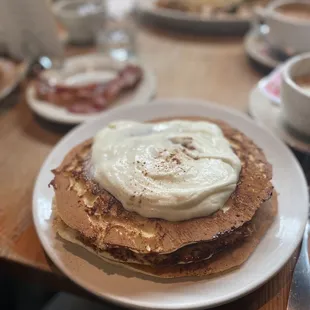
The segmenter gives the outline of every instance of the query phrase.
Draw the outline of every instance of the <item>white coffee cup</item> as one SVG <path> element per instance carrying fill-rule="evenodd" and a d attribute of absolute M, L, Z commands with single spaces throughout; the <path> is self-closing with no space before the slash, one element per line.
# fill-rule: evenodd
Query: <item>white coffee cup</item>
<path fill-rule="evenodd" d="M 297 77 L 310 76 L 310 53 L 305 53 L 291 58 L 284 66 L 282 75 L 281 92 L 281 97 L 282 115 L 287 124 L 293 129 L 305 135 L 310 136 L 310 88 L 306 89 L 298 85 L 295 81 Z"/>
<path fill-rule="evenodd" d="M 53 11 L 55 15 L 60 22 L 66 29 L 68 32 L 70 42 L 81 44 L 94 42 L 96 34 L 103 26 L 106 19 L 106 6 L 104 0 L 60 0 L 53 5 Z"/>
<path fill-rule="evenodd" d="M 269 31 L 265 35 L 266 40 L 273 48 L 281 50 L 290 54 L 295 54 L 307 52 L 310 52 L 310 21 L 303 19 L 293 18 L 277 12 L 277 8 L 278 8 L 287 4 L 298 4 L 309 5 L 310 9 L 310 0 L 276 0 L 278 1 L 273 1 L 264 9 L 258 9 L 256 12 L 259 18 L 269 27 Z"/>

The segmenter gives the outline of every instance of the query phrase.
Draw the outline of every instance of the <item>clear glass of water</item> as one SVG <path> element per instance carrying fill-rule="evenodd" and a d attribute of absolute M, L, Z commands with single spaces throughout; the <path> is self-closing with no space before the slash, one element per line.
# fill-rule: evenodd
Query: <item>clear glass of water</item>
<path fill-rule="evenodd" d="M 136 26 L 132 16 L 135 5 L 135 0 L 107 0 L 106 4 L 108 15 L 108 19 L 104 28 L 97 33 L 97 47 L 99 51 L 119 61 L 125 61 L 136 56 Z"/>

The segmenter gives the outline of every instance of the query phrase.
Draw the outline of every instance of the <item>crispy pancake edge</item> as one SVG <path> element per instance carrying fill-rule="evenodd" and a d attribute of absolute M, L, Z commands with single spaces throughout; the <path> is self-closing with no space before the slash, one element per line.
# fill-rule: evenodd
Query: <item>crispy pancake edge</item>
<path fill-rule="evenodd" d="M 92 248 L 82 243 L 73 237 L 67 232 L 63 230 L 62 226 L 56 220 L 54 228 L 61 238 L 84 248 L 109 263 L 121 266 L 140 273 L 159 278 L 173 278 L 192 277 L 215 276 L 221 273 L 228 272 L 241 266 L 250 256 L 254 251 L 265 234 L 272 224 L 278 212 L 278 204 L 277 195 L 275 192 L 272 199 L 264 203 L 262 207 L 258 210 L 253 220 L 250 224 L 254 230 L 254 233 L 243 242 L 243 243 L 225 250 L 208 260 L 197 263 L 182 265 L 160 267 L 144 266 L 132 263 L 125 263 L 115 260 L 111 256 L 95 252 Z"/>

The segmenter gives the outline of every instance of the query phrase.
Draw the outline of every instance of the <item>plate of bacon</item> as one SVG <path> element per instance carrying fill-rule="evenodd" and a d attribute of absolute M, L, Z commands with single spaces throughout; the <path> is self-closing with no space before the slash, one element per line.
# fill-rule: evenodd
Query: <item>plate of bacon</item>
<path fill-rule="evenodd" d="M 143 65 L 135 61 L 129 62 L 118 62 L 100 54 L 89 54 L 87 55 L 68 57 L 60 69 L 57 68 L 43 71 L 33 83 L 28 86 L 26 93 L 28 103 L 31 109 L 38 115 L 51 121 L 72 124 L 80 123 L 88 120 L 109 109 L 122 104 L 126 104 L 135 105 L 148 103 L 150 99 L 154 96 L 156 89 L 156 83 L 155 78 L 151 71 Z"/>

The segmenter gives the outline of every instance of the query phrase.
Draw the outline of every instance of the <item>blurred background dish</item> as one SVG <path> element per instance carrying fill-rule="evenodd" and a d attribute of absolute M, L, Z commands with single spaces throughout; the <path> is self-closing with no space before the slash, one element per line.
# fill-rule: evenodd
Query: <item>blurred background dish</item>
<path fill-rule="evenodd" d="M 89 54 L 87 55 L 70 57 L 65 60 L 62 67 L 45 71 L 37 78 L 36 85 L 33 83 L 28 86 L 26 93 L 28 104 L 33 111 L 42 117 L 52 121 L 70 124 L 76 124 L 88 120 L 109 108 L 122 104 L 146 104 L 155 93 L 156 89 L 156 84 L 154 75 L 148 68 L 143 65 L 133 61 L 129 62 L 119 62 L 112 59 L 101 54 Z"/>
<path fill-rule="evenodd" d="M 184 12 L 186 13 L 199 15 L 203 17 L 216 18 L 248 18 L 252 16 L 252 10 L 254 6 L 260 5 L 264 5 L 269 1 L 265 0 L 157 0 L 155 5 L 159 8 L 167 9 Z"/>
<path fill-rule="evenodd" d="M 139 0 L 137 8 L 143 20 L 159 25 L 177 30 L 185 30 L 193 32 L 198 32 L 206 34 L 239 35 L 243 35 L 249 28 L 254 8 L 258 6 L 264 6 L 270 1 L 266 0 L 256 0 L 252 1 L 246 0 L 195 0 L 180 1 L 170 0 Z"/>

